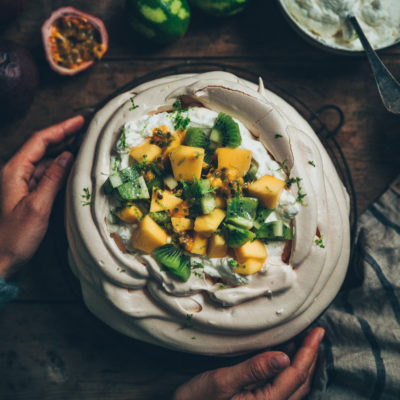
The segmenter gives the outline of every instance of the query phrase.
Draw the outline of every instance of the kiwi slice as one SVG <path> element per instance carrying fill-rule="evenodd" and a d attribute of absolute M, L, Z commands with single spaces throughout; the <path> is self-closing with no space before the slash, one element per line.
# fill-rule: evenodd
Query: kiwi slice
<path fill-rule="evenodd" d="M 245 229 L 229 224 L 226 225 L 226 229 L 227 243 L 229 247 L 236 248 L 240 247 L 243 245 L 247 242 L 254 239 L 256 235 L 252 231 Z"/>
<path fill-rule="evenodd" d="M 207 144 L 207 138 L 205 134 L 202 129 L 193 127 L 189 127 L 186 132 L 185 139 L 185 145 L 195 147 L 206 148 Z"/>
<path fill-rule="evenodd" d="M 247 173 L 244 178 L 246 182 L 249 182 L 254 180 L 258 171 L 258 169 L 259 167 L 257 162 L 253 159 L 252 160 L 249 169 Z"/>
<path fill-rule="evenodd" d="M 219 148 L 222 145 L 226 147 L 236 148 L 240 145 L 242 140 L 238 124 L 234 121 L 232 117 L 224 113 L 220 112 L 212 130 L 210 136 L 210 141 L 218 145 Z M 222 143 L 219 143 L 221 139 L 222 136 Z"/>
<path fill-rule="evenodd" d="M 172 244 L 166 244 L 166 245 L 159 247 L 154 250 L 154 255 L 157 261 L 167 268 L 167 270 L 180 279 L 184 281 L 188 280 L 190 276 L 190 257 L 184 254 L 182 250 Z"/>

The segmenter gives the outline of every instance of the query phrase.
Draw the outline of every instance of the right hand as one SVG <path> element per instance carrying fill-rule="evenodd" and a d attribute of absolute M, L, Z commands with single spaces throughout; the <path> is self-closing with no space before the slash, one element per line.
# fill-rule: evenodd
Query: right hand
<path fill-rule="evenodd" d="M 306 396 L 309 392 L 313 374 L 317 359 L 319 346 L 325 331 L 321 328 L 314 328 L 306 337 L 291 362 L 288 356 L 284 353 L 275 351 L 265 352 L 255 356 L 237 365 L 205 372 L 196 376 L 178 388 L 174 395 L 173 400 L 285 400 L 299 400 Z"/>

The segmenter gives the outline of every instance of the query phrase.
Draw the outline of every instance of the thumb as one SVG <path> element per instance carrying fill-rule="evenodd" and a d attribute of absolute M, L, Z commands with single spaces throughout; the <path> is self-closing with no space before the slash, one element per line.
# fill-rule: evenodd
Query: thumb
<path fill-rule="evenodd" d="M 40 203 L 43 208 L 51 207 L 58 192 L 63 185 L 71 167 L 73 159 L 73 155 L 69 152 L 65 151 L 55 159 L 45 171 L 35 190 L 36 201 Z"/>
<path fill-rule="evenodd" d="M 284 353 L 276 351 L 269 351 L 257 355 L 235 366 L 227 368 L 228 370 L 226 376 L 226 384 L 231 386 L 234 392 L 240 391 L 242 389 L 247 386 L 261 382 L 265 382 L 265 380 L 272 378 L 290 365 L 290 358 Z"/>

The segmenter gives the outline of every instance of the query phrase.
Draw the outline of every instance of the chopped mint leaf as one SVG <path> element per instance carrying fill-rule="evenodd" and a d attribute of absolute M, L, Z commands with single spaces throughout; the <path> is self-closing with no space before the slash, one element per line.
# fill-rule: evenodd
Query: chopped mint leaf
<path fill-rule="evenodd" d="M 173 108 L 175 111 L 179 111 L 182 110 L 182 107 L 180 98 L 176 98 L 178 99 L 173 103 Z"/>
<path fill-rule="evenodd" d="M 131 107 L 128 109 L 131 111 L 136 109 L 140 107 L 139 106 L 135 104 L 133 96 L 131 99 L 130 97 Z"/>
<path fill-rule="evenodd" d="M 222 290 L 226 288 L 226 285 L 222 284 L 220 284 L 218 288 L 218 290 Z"/>
<path fill-rule="evenodd" d="M 279 134 L 275 134 L 274 138 L 277 139 L 284 137 L 283 136 Z"/>
<path fill-rule="evenodd" d="M 298 177 L 294 177 L 296 178 L 290 178 L 286 180 L 286 185 L 289 189 L 294 183 L 297 185 L 298 193 L 298 195 L 296 199 L 296 201 L 305 206 L 308 205 L 304 202 L 304 198 L 306 195 L 307 194 L 303 193 L 300 183 L 302 179 Z"/>
<path fill-rule="evenodd" d="M 122 128 L 122 134 L 119 142 L 118 145 L 119 148 L 126 149 L 126 132 L 125 128 Z"/>
<path fill-rule="evenodd" d="M 87 188 L 83 188 L 83 195 L 82 193 L 81 197 L 83 200 L 81 202 L 83 206 L 89 205 L 92 204 L 90 190 L 89 192 L 89 188 L 85 187 Z"/>
<path fill-rule="evenodd" d="M 285 172 L 288 175 L 290 175 L 290 170 L 288 166 L 287 165 L 287 160 L 283 160 L 281 164 L 280 163 L 280 167 L 276 170 L 278 171 L 282 171 L 281 170 Z"/>
<path fill-rule="evenodd" d="M 323 242 L 323 236 L 322 234 L 319 238 L 315 239 L 315 244 L 319 246 L 321 248 L 325 248 L 325 246 Z"/>
<path fill-rule="evenodd" d="M 308 161 L 308 165 L 309 164 L 314 167 L 316 166 L 314 161 Z"/>
<path fill-rule="evenodd" d="M 190 122 L 190 121 L 189 117 L 185 117 L 179 112 L 178 112 L 174 120 L 174 129 L 177 130 L 182 130 L 182 131 L 186 129 Z"/>

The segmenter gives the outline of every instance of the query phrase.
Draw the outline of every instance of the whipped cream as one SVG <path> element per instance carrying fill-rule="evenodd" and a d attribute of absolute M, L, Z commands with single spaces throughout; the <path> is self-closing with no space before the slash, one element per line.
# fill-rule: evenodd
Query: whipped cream
<path fill-rule="evenodd" d="M 389 46 L 400 40 L 400 0 L 282 0 L 282 3 L 288 12 L 302 28 L 306 30 L 316 39 L 325 44 L 333 47 L 354 50 L 363 50 L 362 45 L 352 27 L 346 19 L 347 15 L 354 14 L 357 18 L 363 30 L 369 41 L 374 48 L 381 48 Z"/>

